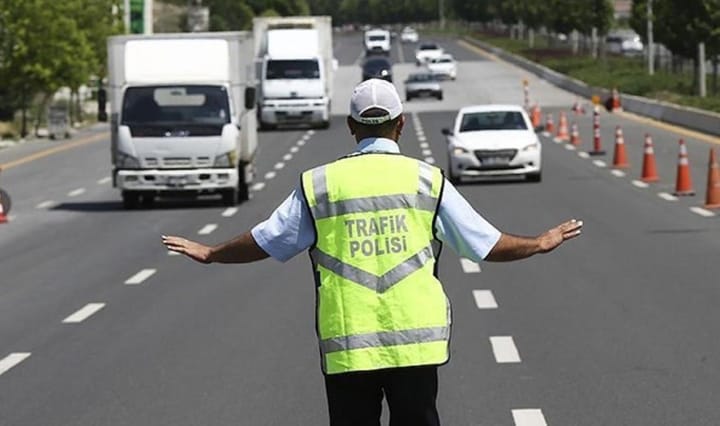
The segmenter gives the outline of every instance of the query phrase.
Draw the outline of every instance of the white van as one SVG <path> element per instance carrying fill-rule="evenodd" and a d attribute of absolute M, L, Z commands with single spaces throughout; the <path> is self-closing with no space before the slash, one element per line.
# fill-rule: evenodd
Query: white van
<path fill-rule="evenodd" d="M 389 31 L 381 29 L 374 29 L 372 30 L 366 31 L 364 37 L 365 49 L 367 53 L 384 53 L 389 54 L 391 46 L 391 36 Z"/>

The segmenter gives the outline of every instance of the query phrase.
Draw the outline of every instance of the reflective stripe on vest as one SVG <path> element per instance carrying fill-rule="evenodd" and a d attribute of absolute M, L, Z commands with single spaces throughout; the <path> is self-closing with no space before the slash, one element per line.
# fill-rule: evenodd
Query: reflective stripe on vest
<path fill-rule="evenodd" d="M 363 154 L 339 160 L 304 173 L 302 189 L 317 230 L 317 242 L 310 252 L 318 281 L 318 333 L 324 371 L 328 374 L 408 366 L 440 364 L 447 361 L 450 330 L 449 304 L 434 271 L 439 242 L 434 239 L 433 228 L 443 182 L 442 172 L 433 166 L 407 157 L 389 154 Z"/>

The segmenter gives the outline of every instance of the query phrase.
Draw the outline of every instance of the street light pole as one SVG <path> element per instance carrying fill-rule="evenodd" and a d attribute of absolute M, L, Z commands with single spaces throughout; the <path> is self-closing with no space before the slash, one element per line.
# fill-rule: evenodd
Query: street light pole
<path fill-rule="evenodd" d="M 653 0 L 648 0 L 647 7 L 647 30 L 648 52 L 648 75 L 654 75 L 654 51 L 653 28 L 653 15 L 652 6 Z"/>

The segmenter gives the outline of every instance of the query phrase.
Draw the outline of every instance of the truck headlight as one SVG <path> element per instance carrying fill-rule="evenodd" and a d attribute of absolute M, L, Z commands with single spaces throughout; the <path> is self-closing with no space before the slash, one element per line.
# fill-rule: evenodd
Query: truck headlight
<path fill-rule="evenodd" d="M 135 157 L 129 155 L 119 151 L 118 150 L 116 158 L 116 167 L 120 169 L 139 169 L 140 165 L 139 160 Z"/>
<path fill-rule="evenodd" d="M 218 168 L 234 168 L 236 164 L 237 157 L 237 153 L 233 150 L 215 157 L 213 167 Z"/>

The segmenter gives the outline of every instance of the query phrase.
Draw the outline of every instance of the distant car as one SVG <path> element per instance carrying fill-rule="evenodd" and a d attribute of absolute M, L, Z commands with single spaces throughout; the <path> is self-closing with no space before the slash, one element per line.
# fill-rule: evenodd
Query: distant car
<path fill-rule="evenodd" d="M 443 54 L 436 58 L 433 58 L 428 61 L 426 65 L 430 72 L 441 78 L 447 78 L 455 80 L 457 76 L 457 66 L 456 62 L 452 56 L 448 54 Z"/>
<path fill-rule="evenodd" d="M 426 63 L 431 59 L 437 58 L 444 53 L 443 49 L 434 43 L 421 43 L 415 52 L 416 62 L 417 65 L 422 65 Z"/>
<path fill-rule="evenodd" d="M 402 30 L 401 35 L 401 42 L 406 43 L 417 43 L 419 39 L 419 36 L 416 30 L 410 27 L 406 27 Z"/>
<path fill-rule="evenodd" d="M 393 77 L 392 66 L 391 62 L 386 57 L 380 56 L 373 57 L 370 57 L 366 59 L 362 67 L 362 81 L 372 78 L 377 78 L 392 82 Z"/>
<path fill-rule="evenodd" d="M 417 73 L 411 73 L 405 81 L 405 87 L 406 101 L 419 97 L 434 97 L 439 100 L 443 100 L 443 91 L 440 83 L 434 74 L 427 72 L 419 72 Z"/>
<path fill-rule="evenodd" d="M 452 129 L 442 129 L 448 141 L 448 178 L 455 183 L 459 182 L 464 178 L 475 178 L 479 177 L 524 175 L 528 181 L 541 182 L 541 145 L 527 114 L 521 106 L 511 105 L 480 105 L 464 107 L 458 112 Z"/>
<path fill-rule="evenodd" d="M 391 36 L 389 30 L 379 29 L 374 29 L 365 32 L 364 38 L 365 48 L 366 52 L 375 53 L 379 52 L 382 53 L 389 54 L 391 47 Z"/>

